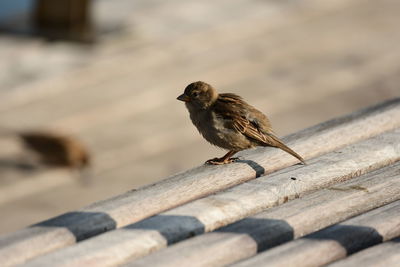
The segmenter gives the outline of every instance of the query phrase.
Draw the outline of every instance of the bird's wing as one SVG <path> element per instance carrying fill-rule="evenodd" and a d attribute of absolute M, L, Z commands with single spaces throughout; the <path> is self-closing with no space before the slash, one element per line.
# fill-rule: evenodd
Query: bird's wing
<path fill-rule="evenodd" d="M 249 120 L 242 117 L 234 117 L 233 122 L 233 124 L 234 128 L 244 135 L 250 138 L 261 142 L 262 143 L 268 144 L 272 145 L 274 143 L 274 139 L 269 135 L 271 134 L 261 132 L 257 124 Z"/>
<path fill-rule="evenodd" d="M 265 115 L 242 100 L 242 98 L 234 94 L 220 94 L 216 108 L 216 113 L 228 121 L 225 125 L 225 127 L 235 129 L 247 137 L 268 145 L 274 145 L 276 142 L 269 122 Z"/>
<path fill-rule="evenodd" d="M 218 98 L 214 109 L 218 116 L 222 117 L 225 121 L 224 126 L 235 130 L 241 133 L 248 138 L 257 141 L 263 145 L 277 147 L 283 150 L 297 158 L 305 164 L 304 159 L 298 154 L 290 148 L 285 145 L 279 138 L 275 136 L 271 128 L 271 126 L 266 116 L 262 113 L 242 100 L 240 97 L 233 94 L 221 94 Z"/>

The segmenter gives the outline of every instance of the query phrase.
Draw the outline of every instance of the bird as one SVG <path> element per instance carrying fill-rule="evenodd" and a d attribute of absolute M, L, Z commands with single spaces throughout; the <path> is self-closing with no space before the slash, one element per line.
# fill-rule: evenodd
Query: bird
<path fill-rule="evenodd" d="M 71 136 L 44 129 L 24 129 L 18 130 L 2 126 L 0 126 L 0 137 L 17 137 L 22 145 L 30 151 L 34 152 L 42 164 L 51 167 L 65 167 L 73 169 L 79 169 L 81 170 L 90 166 L 91 164 L 91 154 L 84 144 L 76 138 Z"/>
<path fill-rule="evenodd" d="M 51 166 L 68 167 L 68 168 L 81 170 L 87 168 L 90 164 L 90 155 L 88 151 L 82 143 L 76 139 L 65 135 L 53 133 L 48 131 L 38 131 L 33 130 L 29 131 L 22 131 L 17 133 L 17 134 L 27 148 L 35 152 L 39 157 L 42 163 Z"/>
<path fill-rule="evenodd" d="M 268 118 L 260 111 L 243 100 L 243 98 L 233 93 L 223 93 L 219 94 L 216 89 L 209 84 L 201 81 L 197 81 L 189 84 L 184 90 L 184 93 L 177 97 L 177 100 L 183 101 L 189 112 L 190 118 L 202 136 L 211 144 L 229 151 L 223 157 L 206 160 L 206 164 L 217 165 L 227 164 L 235 161 L 239 158 L 231 157 L 236 153 L 243 150 L 260 146 L 267 147 L 273 147 L 281 149 L 295 157 L 304 164 L 306 164 L 305 160 L 298 154 L 282 142 L 275 134 Z"/>

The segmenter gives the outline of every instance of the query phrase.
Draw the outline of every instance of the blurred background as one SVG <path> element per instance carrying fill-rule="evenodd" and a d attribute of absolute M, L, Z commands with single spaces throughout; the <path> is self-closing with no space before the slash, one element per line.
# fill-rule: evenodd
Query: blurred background
<path fill-rule="evenodd" d="M 0 6 L 0 127 L 5 134 L 0 134 L 0 233 L 9 232 L 45 219 L 165 178 L 170 175 L 194 167 L 215 156 L 222 156 L 224 152 L 206 143 L 191 123 L 186 108 L 176 98 L 189 82 L 202 80 L 214 85 L 219 91 L 237 93 L 269 116 L 278 135 L 282 136 L 321 122 L 400 95 L 400 0 L 369 1 L 365 0 L 202 0 L 112 0 L 1 0 Z M 46 129 L 72 135 L 87 146 L 93 158 L 91 184 L 83 185 L 74 171 L 65 168 L 27 167 L 23 163 L 30 155 L 17 137 L 9 133 L 30 129 Z"/>

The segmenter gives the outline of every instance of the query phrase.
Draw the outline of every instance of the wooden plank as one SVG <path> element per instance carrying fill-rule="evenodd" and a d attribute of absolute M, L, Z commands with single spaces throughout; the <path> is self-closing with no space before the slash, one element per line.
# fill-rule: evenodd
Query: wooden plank
<path fill-rule="evenodd" d="M 224 266 L 254 256 L 256 253 L 310 233 L 367 211 L 400 199 L 400 174 L 398 170 L 400 162 L 374 172 L 363 175 L 353 180 L 318 191 L 256 215 L 244 219 L 235 223 L 219 229 L 217 231 L 194 237 L 132 263 L 131 266 L 157 266 L 161 264 L 165 266 Z M 78 261 L 76 256 L 70 253 L 59 253 L 57 258 L 53 257 L 53 261 L 37 261 L 37 266 L 59 262 L 83 264 L 95 259 L 111 267 L 111 262 L 106 260 L 116 254 L 112 251 L 128 249 L 132 255 L 132 247 L 123 246 L 116 244 L 110 244 L 110 250 L 103 249 L 108 245 L 106 237 L 98 236 L 98 241 L 103 240 L 96 246 L 104 248 L 97 251 L 97 258 L 91 257 L 92 250 L 88 249 L 88 243 L 94 243 L 94 240 L 88 240 L 65 250 L 80 252 L 76 253 L 87 261 Z M 128 233 L 129 227 L 126 231 L 116 230 L 121 232 L 121 241 L 126 242 L 122 235 Z M 133 239 L 132 233 L 126 235 Z M 161 232 L 165 235 L 165 230 L 161 228 Z M 111 236 L 113 232 L 104 235 Z M 85 257 L 81 252 L 85 250 Z M 236 251 L 239 246 L 241 251 Z"/>
<path fill-rule="evenodd" d="M 222 166 L 201 166 L 183 173 L 172 176 L 158 183 L 93 204 L 75 212 L 68 213 L 36 225 L 5 236 L 0 237 L 0 257 L 6 262 L 18 263 L 34 257 L 71 244 L 77 240 L 81 240 L 114 228 L 136 222 L 150 216 L 193 200 L 233 186 L 288 166 L 298 162 L 289 155 L 276 149 L 260 148 L 255 150 L 247 151 L 240 154 L 246 159 L 236 163 Z M 396 99 L 377 106 L 303 130 L 284 139 L 287 144 L 307 159 L 320 155 L 354 142 L 364 139 L 400 126 L 400 99 Z M 47 241 L 55 236 L 51 243 Z"/>
<path fill-rule="evenodd" d="M 31 262 L 30 266 L 38 266 L 59 264 L 72 265 L 85 265 L 92 263 L 103 266 L 111 266 L 123 263 L 129 259 L 137 258 L 181 240 L 204 232 L 208 232 L 220 227 L 267 208 L 275 206 L 313 190 L 348 179 L 400 159 L 400 129 L 375 137 L 322 156 L 313 160 L 305 167 L 294 166 L 290 169 L 257 179 L 216 194 L 192 202 L 165 212 L 122 229 L 109 232 L 76 245 L 36 259 Z M 314 225 L 301 225 L 294 229 L 300 232 L 311 231 L 333 223 L 335 218 L 340 219 L 389 202 L 400 197 L 400 180 L 395 173 L 389 172 L 385 185 L 391 186 L 384 190 L 380 184 L 370 188 L 382 197 L 375 202 L 371 201 L 378 195 L 371 195 L 365 196 L 365 192 L 353 194 L 361 197 L 360 204 L 350 197 L 345 199 L 342 191 L 335 190 L 329 194 L 341 197 L 335 201 L 326 199 L 332 206 L 322 203 L 316 215 L 322 214 L 327 218 L 321 219 L 314 218 Z M 185 250 L 185 245 L 171 248 L 174 253 L 166 260 L 162 259 L 165 252 L 161 252 L 160 257 L 150 257 L 141 263 L 146 266 L 152 266 L 153 264 L 170 262 L 176 266 L 186 266 L 194 259 L 189 257 L 179 261 L 182 251 L 188 252 L 191 248 L 195 259 L 204 258 L 202 263 L 210 263 L 213 256 L 207 255 L 210 251 L 226 253 L 215 257 L 222 256 L 230 260 L 234 259 L 230 254 L 230 249 L 224 250 L 229 240 L 218 240 L 218 236 L 210 235 L 206 242 L 200 242 L 200 248 L 195 246 Z M 340 217 L 336 213 L 330 215 L 321 211 L 344 202 L 348 204 L 351 199 L 354 206 L 345 209 Z M 245 257 L 246 253 L 257 252 L 254 240 L 250 242 L 243 242 L 244 248 L 235 257 Z M 298 216 L 289 222 L 296 227 Z M 291 209 L 292 214 L 299 210 L 298 206 Z M 318 199 L 314 199 L 313 205 L 317 207 Z M 308 201 L 303 201 L 302 211 Z M 286 223 L 286 229 L 293 227 Z M 340 205 L 334 209 L 339 212 Z M 304 224 L 311 223 L 303 219 Z M 306 217 L 312 222 L 312 217 Z M 397 179 L 390 179 L 394 175 Z M 235 234 L 229 233 L 234 238 Z"/>
<path fill-rule="evenodd" d="M 400 236 L 400 200 L 395 202 L 332 226 L 264 252 L 248 260 L 232 265 L 238 267 L 251 266 L 321 266 L 335 261 L 344 258 L 348 255 L 382 242 Z"/>
<path fill-rule="evenodd" d="M 343 259 L 335 262 L 327 266 L 331 267 L 351 267 L 355 266 L 372 267 L 386 267 L 390 266 L 392 267 L 396 266 L 400 266 L 400 238 L 397 238 L 390 241 L 384 242 L 383 244 L 377 245 L 361 251 Z"/>

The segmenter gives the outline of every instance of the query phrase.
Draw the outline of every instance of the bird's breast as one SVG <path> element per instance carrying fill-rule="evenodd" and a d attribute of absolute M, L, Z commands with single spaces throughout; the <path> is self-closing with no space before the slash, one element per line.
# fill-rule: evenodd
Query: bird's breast
<path fill-rule="evenodd" d="M 205 112 L 190 113 L 191 119 L 193 123 L 196 127 L 200 133 L 206 140 L 212 144 L 225 149 L 232 150 L 240 150 L 251 147 L 251 146 L 247 138 L 233 128 L 226 126 L 233 123 L 219 116 L 213 111 Z"/>

